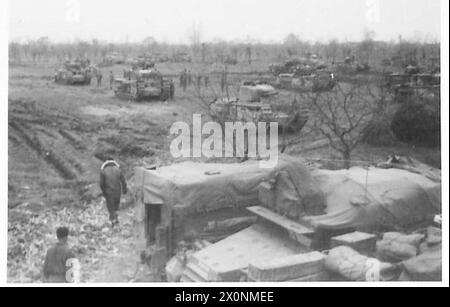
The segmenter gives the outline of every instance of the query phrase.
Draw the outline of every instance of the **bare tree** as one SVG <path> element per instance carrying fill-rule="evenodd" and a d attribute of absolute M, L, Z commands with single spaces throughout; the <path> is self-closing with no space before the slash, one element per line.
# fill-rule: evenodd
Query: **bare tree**
<path fill-rule="evenodd" d="M 375 48 L 375 43 L 374 39 L 376 35 L 375 31 L 371 31 L 366 29 L 364 32 L 363 37 L 364 35 L 363 40 L 360 45 L 360 52 L 364 58 L 365 63 L 370 63 L 371 57 Z"/>
<path fill-rule="evenodd" d="M 213 83 L 206 87 L 202 87 L 197 84 L 194 86 L 196 96 L 197 96 L 200 106 L 210 117 L 222 125 L 227 121 L 233 121 L 236 119 L 227 107 L 231 107 L 231 104 L 227 104 L 226 102 L 235 100 L 239 93 L 240 81 L 236 80 L 235 82 L 231 81 L 227 81 L 226 87 L 226 91 L 222 92 L 219 85 Z M 219 101 L 225 102 L 222 107 L 217 108 L 214 104 Z"/>
<path fill-rule="evenodd" d="M 95 39 L 93 39 L 91 43 L 90 50 L 91 48 L 91 53 L 94 59 L 97 60 L 100 52 L 100 44 L 99 40 Z"/>
<path fill-rule="evenodd" d="M 20 60 L 19 58 L 20 50 L 20 46 L 19 44 L 15 42 L 11 42 L 9 45 L 9 53 L 11 58 L 16 62 Z"/>
<path fill-rule="evenodd" d="M 363 141 L 364 135 L 364 129 L 371 121 L 375 113 L 375 105 L 372 97 L 368 93 L 368 85 L 364 84 L 337 84 L 333 90 L 328 92 L 312 93 L 310 99 L 311 119 L 314 129 L 327 138 L 331 147 L 342 155 L 345 167 L 349 169 L 351 162 L 351 155 L 355 148 Z"/>
<path fill-rule="evenodd" d="M 332 59 L 332 63 L 335 63 L 336 61 L 337 55 L 338 53 L 339 43 L 337 39 L 332 39 L 328 44 L 326 48 L 327 59 Z"/>
<path fill-rule="evenodd" d="M 207 51 L 207 47 L 206 43 L 202 43 L 201 46 L 201 62 L 204 63 L 205 63 L 206 59 Z"/>
<path fill-rule="evenodd" d="M 249 44 L 246 48 L 246 53 L 249 65 L 251 65 L 252 61 L 252 48 Z"/>
<path fill-rule="evenodd" d="M 194 55 L 198 55 L 200 49 L 202 37 L 202 27 L 200 23 L 193 23 L 189 30 L 188 31 L 188 38 Z"/>

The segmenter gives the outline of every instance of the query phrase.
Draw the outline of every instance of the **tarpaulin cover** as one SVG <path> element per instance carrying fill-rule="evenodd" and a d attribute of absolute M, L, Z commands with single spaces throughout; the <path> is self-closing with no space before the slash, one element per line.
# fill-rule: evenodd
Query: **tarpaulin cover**
<path fill-rule="evenodd" d="M 427 236 L 426 241 L 422 243 L 420 250 L 420 254 L 416 257 L 407 260 L 402 263 L 403 272 L 400 278 L 401 281 L 442 281 L 442 231 L 439 229 L 430 227 L 427 231 Z"/>
<path fill-rule="evenodd" d="M 278 94 L 277 93 L 273 87 L 269 85 L 263 84 L 259 84 L 257 85 L 249 86 L 247 85 L 241 86 L 239 90 L 239 99 L 244 102 L 246 101 L 249 102 L 257 102 L 262 97 L 272 96 L 276 94 Z"/>
<path fill-rule="evenodd" d="M 347 170 L 332 171 L 328 170 L 316 170 L 311 174 L 326 196 L 327 214 L 321 216 L 307 217 L 314 226 L 331 229 L 339 229 L 351 227 L 369 226 L 408 226 L 423 221 L 431 215 L 440 212 L 441 200 L 441 181 L 430 179 L 423 175 L 399 169 L 389 169 L 371 168 L 367 169 L 357 167 Z"/>
<path fill-rule="evenodd" d="M 284 181 L 290 180 L 290 184 L 284 183 L 282 191 L 278 188 L 280 206 L 288 210 L 290 206 L 297 206 L 301 208 L 314 207 L 313 213 L 308 212 L 304 214 L 323 214 L 325 206 L 323 194 L 312 178 L 303 160 L 281 156 L 275 168 L 261 168 L 258 161 L 249 161 L 237 164 L 225 164 L 184 162 L 152 170 L 141 168 L 136 169 L 136 183 L 141 191 L 144 204 L 165 204 L 170 206 L 181 205 L 186 207 L 189 212 L 202 212 L 231 207 L 244 207 L 258 204 L 258 185 L 263 182 L 271 180 L 283 174 Z"/>

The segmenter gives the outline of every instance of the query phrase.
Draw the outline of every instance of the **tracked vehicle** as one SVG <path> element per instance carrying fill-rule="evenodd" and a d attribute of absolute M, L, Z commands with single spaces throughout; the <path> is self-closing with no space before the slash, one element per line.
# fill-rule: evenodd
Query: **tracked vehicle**
<path fill-rule="evenodd" d="M 123 78 L 116 78 L 114 84 L 114 92 L 117 97 L 130 100 L 137 101 L 153 99 L 157 99 L 164 100 L 173 99 L 175 90 L 173 80 L 165 79 L 159 71 L 155 70 L 129 70 Z"/>
<path fill-rule="evenodd" d="M 87 67 L 81 63 L 65 63 L 64 68 L 58 69 L 55 74 L 54 79 L 55 83 L 69 85 L 88 85 L 91 83 L 92 75 L 91 68 Z"/>

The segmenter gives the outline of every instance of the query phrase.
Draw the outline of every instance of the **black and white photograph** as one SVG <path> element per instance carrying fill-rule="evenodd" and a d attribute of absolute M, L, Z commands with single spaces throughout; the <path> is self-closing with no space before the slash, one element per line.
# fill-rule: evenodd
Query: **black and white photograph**
<path fill-rule="evenodd" d="M 168 298 L 174 302 L 275 301 L 281 297 L 269 292 L 192 292 L 213 282 L 217 287 L 340 286 L 448 286 L 448 2 L 439 0 L 104 0 L 13 0 L 0 3 L 1 45 L 1 178 L 1 282 L 10 287 L 22 285 L 55 286 L 190 286 Z"/>

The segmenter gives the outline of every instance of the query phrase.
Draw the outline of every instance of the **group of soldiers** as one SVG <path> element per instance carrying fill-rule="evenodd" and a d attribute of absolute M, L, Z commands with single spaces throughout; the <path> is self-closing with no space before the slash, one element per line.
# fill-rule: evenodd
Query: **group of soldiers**
<path fill-rule="evenodd" d="M 69 234 L 69 227 L 59 227 L 56 231 L 57 243 L 48 250 L 45 259 L 43 270 L 44 281 L 50 283 L 69 283 L 79 281 L 77 272 L 79 264 L 75 254 L 70 247 L 68 242 Z M 99 183 L 102 194 L 105 199 L 111 225 L 113 228 L 119 225 L 118 212 L 122 195 L 127 194 L 128 190 L 126 181 L 121 168 L 117 161 L 108 156 L 100 168 L 100 178 Z"/>
<path fill-rule="evenodd" d="M 100 88 L 102 87 L 103 73 L 101 69 L 97 68 L 95 68 L 94 71 L 94 77 L 96 78 L 97 84 L 96 84 L 98 88 Z M 115 78 L 112 70 L 109 73 L 109 85 L 110 89 L 113 89 L 114 82 Z"/>
<path fill-rule="evenodd" d="M 203 75 L 199 73 L 195 76 L 193 76 L 192 72 L 189 70 L 185 69 L 181 72 L 180 77 L 180 86 L 185 92 L 187 88 L 187 87 L 192 85 L 195 81 L 195 87 L 196 85 L 199 89 L 203 86 L 206 88 L 210 87 L 209 86 L 209 76 L 207 75 Z"/>

